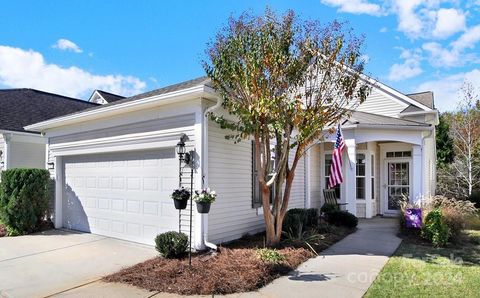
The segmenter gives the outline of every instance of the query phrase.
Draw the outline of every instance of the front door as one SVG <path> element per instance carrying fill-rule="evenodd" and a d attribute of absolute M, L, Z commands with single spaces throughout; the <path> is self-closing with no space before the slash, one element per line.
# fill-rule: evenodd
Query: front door
<path fill-rule="evenodd" d="M 408 199 L 410 192 L 410 163 L 406 161 L 398 162 L 389 161 L 387 164 L 387 207 L 387 211 L 391 211 L 396 212 L 400 210 L 399 203 L 401 200 Z"/>

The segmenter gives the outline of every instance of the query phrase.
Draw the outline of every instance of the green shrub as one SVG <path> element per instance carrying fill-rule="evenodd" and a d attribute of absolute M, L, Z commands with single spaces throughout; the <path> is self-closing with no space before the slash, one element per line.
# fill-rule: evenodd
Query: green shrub
<path fill-rule="evenodd" d="M 449 239 L 450 235 L 450 230 L 448 226 L 445 222 L 441 210 L 437 208 L 428 213 L 428 215 L 426 216 L 424 225 L 422 229 L 421 236 L 430 241 L 434 246 L 442 246 L 446 245 Z"/>
<path fill-rule="evenodd" d="M 0 190 L 0 221 L 4 223 L 6 227 L 8 235 L 21 235 L 35 231 L 38 225 L 45 217 L 48 211 L 51 193 L 49 188 L 50 186 L 50 176 L 48 171 L 43 169 L 19 169 L 11 169 L 3 171 L 1 175 Z"/>
<path fill-rule="evenodd" d="M 339 210 L 338 206 L 335 204 L 329 204 L 325 203 L 321 208 L 320 211 L 324 213 L 328 213 L 330 212 Z"/>
<path fill-rule="evenodd" d="M 172 258 L 179 258 L 185 255 L 188 245 L 188 236 L 183 233 L 172 231 L 160 234 L 155 237 L 156 249 L 163 257 L 171 259 Z"/>
<path fill-rule="evenodd" d="M 265 262 L 276 264 L 283 262 L 285 259 L 285 257 L 279 253 L 276 249 L 262 248 L 263 249 L 258 249 L 257 252 L 258 258 Z"/>
<path fill-rule="evenodd" d="M 350 228 L 355 228 L 358 224 L 358 218 L 354 215 L 346 211 L 336 210 L 326 213 L 326 219 L 328 223 L 339 226 L 344 226 Z"/>
<path fill-rule="evenodd" d="M 317 226 L 318 222 L 318 210 L 315 208 L 304 209 L 300 208 L 295 208 L 287 211 L 284 219 L 283 226 L 283 231 L 296 235 L 300 234 L 305 230 L 309 228 L 313 228 Z"/>

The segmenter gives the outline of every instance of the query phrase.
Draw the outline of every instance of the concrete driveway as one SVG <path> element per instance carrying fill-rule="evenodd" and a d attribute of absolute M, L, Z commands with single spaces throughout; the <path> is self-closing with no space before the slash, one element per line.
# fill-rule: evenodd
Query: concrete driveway
<path fill-rule="evenodd" d="M 51 230 L 44 232 L 25 236 L 0 238 L 0 297 L 43 297 L 55 294 L 95 281 L 108 274 L 113 273 L 124 267 L 133 265 L 158 255 L 153 247 L 87 233 L 80 233 L 63 230 Z"/>

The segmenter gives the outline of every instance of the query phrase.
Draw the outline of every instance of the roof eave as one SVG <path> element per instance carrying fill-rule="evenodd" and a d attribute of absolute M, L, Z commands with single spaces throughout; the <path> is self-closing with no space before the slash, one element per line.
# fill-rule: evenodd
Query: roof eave
<path fill-rule="evenodd" d="M 74 114 L 64 116 L 37 123 L 24 127 L 25 130 L 40 132 L 65 125 L 69 125 L 94 119 L 101 115 L 101 117 L 110 116 L 117 114 L 152 106 L 161 106 L 166 104 L 204 97 L 207 98 L 216 96 L 216 95 L 211 87 L 204 85 L 200 85 L 167 93 L 127 102 L 110 106 L 106 106 L 101 108 Z"/>
<path fill-rule="evenodd" d="M 406 130 L 423 131 L 427 130 L 428 131 L 432 130 L 434 128 L 430 125 L 421 126 L 413 125 L 395 125 L 387 124 L 389 125 L 373 124 L 356 124 L 352 125 L 348 125 L 342 126 L 342 130 L 361 129 L 372 129 L 376 130 L 380 129 L 395 130 Z"/>

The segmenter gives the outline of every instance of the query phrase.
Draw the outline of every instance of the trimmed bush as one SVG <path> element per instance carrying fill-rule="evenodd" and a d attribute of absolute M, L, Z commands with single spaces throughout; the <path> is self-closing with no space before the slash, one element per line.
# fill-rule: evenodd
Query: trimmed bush
<path fill-rule="evenodd" d="M 353 214 L 346 211 L 336 210 L 326 213 L 326 219 L 328 223 L 339 226 L 344 226 L 350 228 L 355 228 L 358 224 L 358 218 L 354 215 Z"/>
<path fill-rule="evenodd" d="M 165 258 L 171 259 L 175 258 L 179 258 L 185 255 L 188 245 L 188 236 L 183 233 L 172 231 L 168 231 L 170 232 L 163 233 L 156 236 L 155 240 L 156 246 L 156 250 Z"/>
<path fill-rule="evenodd" d="M 313 228 L 317 226 L 318 222 L 318 210 L 315 208 L 304 209 L 300 208 L 295 208 L 288 210 L 285 216 L 283 224 L 283 231 L 296 235 L 302 233 L 305 229 L 309 228 Z"/>
<path fill-rule="evenodd" d="M 4 223 L 7 230 L 7 234 L 13 236 L 26 234 L 35 231 L 39 224 L 46 216 L 48 211 L 51 193 L 49 188 L 50 186 L 50 175 L 48 171 L 43 169 L 26 169 L 18 168 L 16 169 L 10 169 L 2 172 L 0 186 L 0 221 Z"/>
<path fill-rule="evenodd" d="M 328 213 L 334 211 L 338 211 L 339 209 L 337 205 L 335 204 L 328 204 L 326 203 L 321 207 L 320 211 L 324 213 Z"/>
<path fill-rule="evenodd" d="M 435 246 L 445 246 L 449 240 L 450 234 L 450 230 L 443 217 L 441 209 L 436 208 L 427 214 L 424 225 L 422 229 L 421 235 Z"/>

